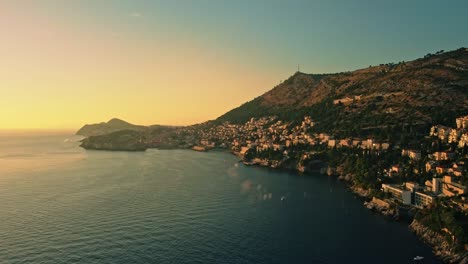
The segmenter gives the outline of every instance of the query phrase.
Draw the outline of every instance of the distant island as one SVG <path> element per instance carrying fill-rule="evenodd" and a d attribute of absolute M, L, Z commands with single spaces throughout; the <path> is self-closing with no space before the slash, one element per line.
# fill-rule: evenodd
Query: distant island
<path fill-rule="evenodd" d="M 143 151 L 150 147 L 157 148 L 175 148 L 170 142 L 166 143 L 162 140 L 165 136 L 165 134 L 173 132 L 180 127 L 174 126 L 164 126 L 160 125 L 144 126 L 132 124 L 117 118 L 113 118 L 107 122 L 86 125 L 77 131 L 76 134 L 86 137 L 82 141 L 81 147 L 87 149 L 102 150 L 125 151 Z M 151 142 L 147 139 L 152 138 Z M 181 147 L 179 144 L 177 148 Z"/>
<path fill-rule="evenodd" d="M 450 52 L 440 51 L 409 62 L 387 63 L 354 71 L 330 74 L 307 74 L 298 72 L 266 93 L 228 112 L 217 119 L 200 124 L 182 127 L 160 126 L 137 126 L 115 118 L 106 123 L 87 125 L 76 133 L 87 137 L 81 143 L 82 148 L 103 150 L 143 151 L 149 148 L 169 149 L 178 148 L 206 151 L 217 149 L 229 151 L 239 156 L 245 164 L 292 170 L 302 173 L 315 172 L 336 176 L 348 184 L 351 189 L 366 200 L 365 205 L 370 209 L 396 219 L 405 214 L 414 215 L 410 228 L 423 240 L 432 246 L 436 254 L 448 263 L 468 263 L 468 188 L 468 49 L 462 48 Z"/>

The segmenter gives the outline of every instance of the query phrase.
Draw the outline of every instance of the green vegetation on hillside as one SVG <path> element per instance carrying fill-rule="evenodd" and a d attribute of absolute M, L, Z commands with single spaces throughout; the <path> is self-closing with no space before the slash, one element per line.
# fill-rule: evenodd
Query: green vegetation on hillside
<path fill-rule="evenodd" d="M 300 122 L 304 115 L 309 115 L 317 124 L 312 132 L 324 132 L 341 137 L 371 137 L 383 140 L 397 140 L 403 136 L 409 142 L 427 132 L 427 128 L 432 124 L 448 125 L 453 126 L 455 117 L 468 115 L 468 51 L 462 48 L 452 52 L 441 52 L 413 61 L 395 64 L 391 63 L 350 72 L 334 74 L 320 75 L 297 73 L 267 93 L 232 110 L 218 118 L 216 123 L 227 121 L 234 123 L 244 123 L 252 117 L 275 116 L 284 121 Z M 337 103 L 333 101 L 347 99 Z"/>
<path fill-rule="evenodd" d="M 421 210 L 416 214 L 415 218 L 422 224 L 432 230 L 438 233 L 444 234 L 448 242 L 454 245 L 457 251 L 463 250 L 463 245 L 468 243 L 468 235 L 464 232 L 468 227 L 468 218 L 462 213 L 451 208 L 443 205 L 442 202 L 436 202 L 432 207 L 427 209 Z"/>

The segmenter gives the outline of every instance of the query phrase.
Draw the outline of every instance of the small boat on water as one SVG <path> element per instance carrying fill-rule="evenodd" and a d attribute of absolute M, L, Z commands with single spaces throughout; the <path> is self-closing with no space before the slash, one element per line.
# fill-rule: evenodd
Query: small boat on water
<path fill-rule="evenodd" d="M 281 202 L 282 201 L 286 200 L 286 196 L 282 196 L 281 198 Z"/>
<path fill-rule="evenodd" d="M 424 259 L 425 258 L 421 256 L 418 256 L 414 257 L 415 262 L 416 261 L 419 261 Z"/>

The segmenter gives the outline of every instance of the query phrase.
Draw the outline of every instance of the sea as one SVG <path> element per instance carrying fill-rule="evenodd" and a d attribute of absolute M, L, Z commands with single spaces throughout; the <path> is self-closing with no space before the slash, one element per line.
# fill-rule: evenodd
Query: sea
<path fill-rule="evenodd" d="M 215 151 L 204 153 L 187 150 L 164 150 L 150 149 L 144 152 L 87 151 L 79 147 L 80 138 L 71 132 L 43 131 L 16 132 L 0 132 L 0 263 L 179 263 L 256 263 L 392 263 L 441 263 L 417 237 L 409 231 L 407 223 L 392 221 L 365 208 L 360 200 L 335 178 L 317 174 L 303 175 L 257 167 L 249 167 L 242 164 L 237 157 L 229 153 Z M 414 256 L 424 256 L 424 261 L 414 262 Z"/>

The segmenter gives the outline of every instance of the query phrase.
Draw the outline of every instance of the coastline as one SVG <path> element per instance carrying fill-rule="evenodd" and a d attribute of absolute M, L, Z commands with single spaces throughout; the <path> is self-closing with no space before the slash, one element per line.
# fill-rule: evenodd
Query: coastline
<path fill-rule="evenodd" d="M 445 237 L 438 233 L 431 230 L 415 219 L 414 216 L 408 213 L 401 212 L 402 210 L 397 204 L 387 199 L 381 199 L 372 195 L 372 190 L 367 190 L 352 183 L 352 175 L 344 175 L 337 173 L 337 169 L 325 166 L 317 170 L 304 170 L 302 165 L 295 168 L 290 166 L 284 167 L 277 164 L 271 165 L 268 161 L 262 160 L 244 161 L 241 154 L 232 152 L 231 153 L 242 159 L 238 161 L 248 166 L 254 166 L 296 173 L 302 175 L 308 175 L 312 173 L 317 173 L 329 177 L 333 177 L 345 184 L 349 191 L 353 193 L 357 197 L 363 201 L 363 206 L 375 213 L 379 214 L 393 221 L 400 221 L 402 218 L 401 214 L 404 214 L 404 218 L 407 222 L 408 226 L 408 230 L 418 237 L 419 240 L 431 248 L 436 257 L 445 263 L 453 263 L 468 264 L 468 252 L 461 252 L 456 253 L 451 250 L 451 245 L 446 241 Z"/>

